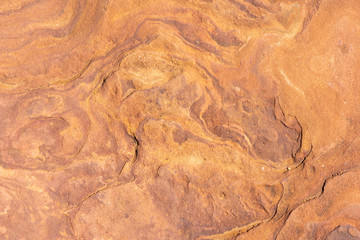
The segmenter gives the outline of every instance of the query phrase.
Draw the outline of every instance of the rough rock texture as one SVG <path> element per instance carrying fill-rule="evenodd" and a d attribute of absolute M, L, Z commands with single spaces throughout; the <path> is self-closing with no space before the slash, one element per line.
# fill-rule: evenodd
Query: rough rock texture
<path fill-rule="evenodd" d="M 86 0 L 1 0 L 0 8 L 0 240 L 41 239 L 157 239 L 238 239 L 328 239 L 360 239 L 360 54 L 360 2 L 355 0 Z"/>

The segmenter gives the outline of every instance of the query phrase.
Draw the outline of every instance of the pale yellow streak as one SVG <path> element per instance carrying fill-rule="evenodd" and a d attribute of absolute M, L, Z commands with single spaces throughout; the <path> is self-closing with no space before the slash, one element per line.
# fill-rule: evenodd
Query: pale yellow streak
<path fill-rule="evenodd" d="M 296 91 L 300 93 L 305 97 L 305 96 L 304 92 L 292 83 L 287 76 L 281 69 L 280 72 L 283 77 L 288 85 L 296 90 Z"/>

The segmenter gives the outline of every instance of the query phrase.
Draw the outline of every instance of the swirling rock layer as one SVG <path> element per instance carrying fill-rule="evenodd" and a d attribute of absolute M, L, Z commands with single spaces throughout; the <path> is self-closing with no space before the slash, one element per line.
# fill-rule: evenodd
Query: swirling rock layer
<path fill-rule="evenodd" d="M 360 86 L 360 3 L 356 0 L 194 0 L 190 1 L 168 0 L 51 0 L 4 0 L 0 5 L 0 239 L 7 239 L 239 239 L 360 239 L 360 137 L 360 113 L 358 109 Z"/>

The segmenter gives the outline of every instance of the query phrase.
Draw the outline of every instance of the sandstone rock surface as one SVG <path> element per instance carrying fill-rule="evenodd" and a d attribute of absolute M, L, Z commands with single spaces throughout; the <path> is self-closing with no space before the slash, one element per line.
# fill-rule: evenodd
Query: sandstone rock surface
<path fill-rule="evenodd" d="M 217 239 L 222 240 L 239 239 L 360 239 L 360 18 L 360 2 L 356 0 L 84 0 L 2 0 L 0 7 L 0 239 L 13 240 L 26 239 L 118 239 L 123 240 L 152 239 Z"/>

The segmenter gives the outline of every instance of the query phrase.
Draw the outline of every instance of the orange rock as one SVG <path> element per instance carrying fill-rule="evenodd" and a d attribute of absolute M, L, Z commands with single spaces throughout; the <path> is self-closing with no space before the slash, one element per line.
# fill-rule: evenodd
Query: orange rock
<path fill-rule="evenodd" d="M 137 0 L 63 0 L 4 0 L 0 7 L 0 239 L 221 239 L 360 239 L 360 208 L 359 153 L 360 149 L 359 70 L 360 5 L 357 0 L 195 0 L 191 1 Z"/>

